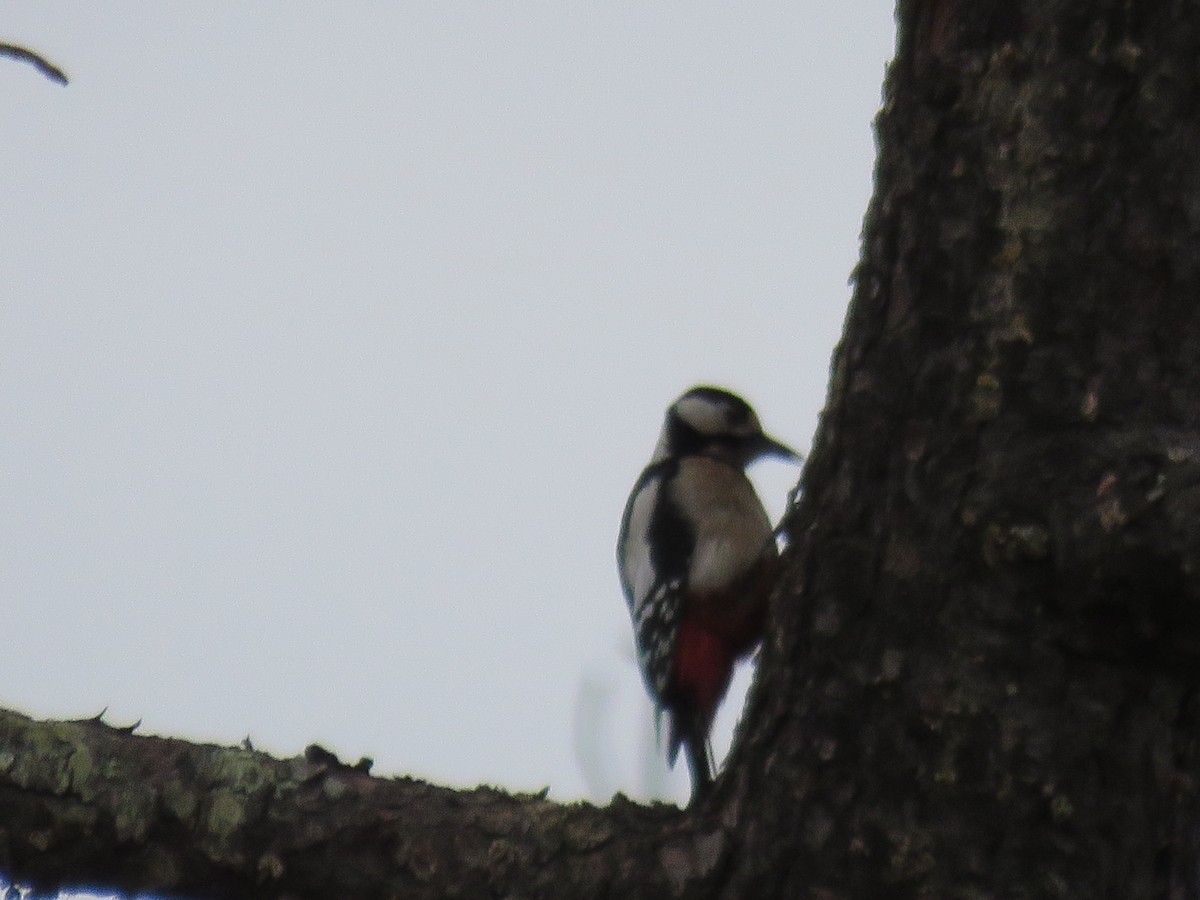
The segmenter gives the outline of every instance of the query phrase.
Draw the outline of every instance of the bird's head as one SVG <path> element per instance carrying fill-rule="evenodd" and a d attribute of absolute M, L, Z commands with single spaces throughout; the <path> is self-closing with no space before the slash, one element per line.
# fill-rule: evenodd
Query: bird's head
<path fill-rule="evenodd" d="M 686 392 L 669 407 L 655 454 L 656 459 L 693 455 L 704 455 L 716 457 L 740 468 L 763 456 L 775 456 L 799 461 L 799 455 L 788 446 L 765 433 L 755 412 L 744 399 L 726 390 L 710 386 L 697 386 Z"/>

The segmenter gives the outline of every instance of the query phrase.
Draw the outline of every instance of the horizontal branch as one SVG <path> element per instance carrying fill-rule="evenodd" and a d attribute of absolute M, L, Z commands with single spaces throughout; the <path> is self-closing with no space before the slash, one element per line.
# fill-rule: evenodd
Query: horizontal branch
<path fill-rule="evenodd" d="M 98 721 L 39 721 L 0 709 L 0 873 L 44 892 L 70 887 L 92 887 L 162 895 L 239 898 L 508 896 L 657 896 L 712 875 L 729 844 L 708 834 L 700 842 L 706 852 L 694 852 L 691 819 L 671 806 L 641 807 L 619 797 L 607 808 L 553 803 L 540 795 L 513 796 L 489 787 L 459 792 L 406 778 L 379 778 L 340 763 L 324 751 L 282 761 L 256 751 L 134 735 Z"/>

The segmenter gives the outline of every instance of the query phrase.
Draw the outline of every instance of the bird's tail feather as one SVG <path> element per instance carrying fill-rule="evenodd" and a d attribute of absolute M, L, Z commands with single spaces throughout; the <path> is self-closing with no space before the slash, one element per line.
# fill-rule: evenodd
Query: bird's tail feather
<path fill-rule="evenodd" d="M 681 746 L 686 745 L 686 754 L 692 782 L 692 803 L 696 802 L 707 793 L 713 782 L 713 773 L 714 769 L 711 746 L 706 736 L 708 730 L 696 714 L 673 709 L 669 714 L 667 758 L 669 766 L 673 767 Z"/>

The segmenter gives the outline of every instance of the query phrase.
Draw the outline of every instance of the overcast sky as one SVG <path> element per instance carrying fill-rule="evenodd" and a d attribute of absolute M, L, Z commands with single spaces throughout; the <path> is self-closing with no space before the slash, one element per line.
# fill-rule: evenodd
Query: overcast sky
<path fill-rule="evenodd" d="M 377 774 L 410 774 L 461 787 L 487 782 L 564 799 L 688 794 L 685 765 L 664 784 L 643 750 L 654 724 L 631 654 L 631 633 L 614 566 L 614 543 L 625 496 L 651 452 L 666 404 L 695 382 L 719 383 L 743 393 L 776 436 L 805 449 L 815 426 L 847 300 L 873 168 L 872 122 L 894 34 L 889 3 L 181 3 L 59 3 L 5 2 L 1 38 L 38 48 L 72 76 L 65 89 L 15 61 L 0 59 L 4 225 L 0 235 L 0 589 L 6 614 L 0 704 L 43 717 L 107 716 L 155 732 L 294 755 L 315 740 L 348 759 L 374 756 Z M 775 516 L 798 472 L 778 462 L 753 471 Z M 726 736 L 742 698 L 731 698 L 723 720 Z"/>

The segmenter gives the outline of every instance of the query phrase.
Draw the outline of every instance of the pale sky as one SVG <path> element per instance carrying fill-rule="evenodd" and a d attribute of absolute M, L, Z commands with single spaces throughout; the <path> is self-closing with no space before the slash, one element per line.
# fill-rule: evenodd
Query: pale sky
<path fill-rule="evenodd" d="M 3 302 L 0 306 L 0 590 L 6 611 L 0 704 L 43 717 L 107 716 L 150 732 L 294 755 L 316 740 L 348 760 L 372 755 L 376 774 L 408 774 L 459 787 L 484 783 L 606 802 L 612 792 L 687 798 L 686 765 L 664 782 L 649 704 L 632 659 L 631 632 L 613 558 L 625 495 L 651 453 L 666 404 L 693 383 L 718 383 L 746 396 L 773 434 L 803 450 L 815 427 L 848 296 L 873 169 L 872 122 L 894 31 L 888 3 L 215 3 L 4 2 L 2 39 L 37 48 L 71 75 L 64 89 L 15 61 L 0 59 Z M 752 473 L 775 517 L 798 474 L 794 467 L 765 462 Z M 721 752 L 742 702 L 735 692 L 723 713 Z"/>

